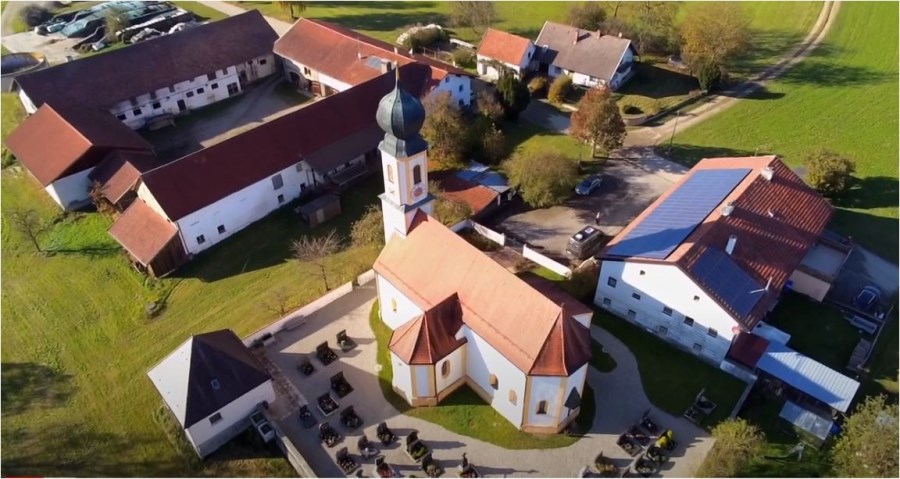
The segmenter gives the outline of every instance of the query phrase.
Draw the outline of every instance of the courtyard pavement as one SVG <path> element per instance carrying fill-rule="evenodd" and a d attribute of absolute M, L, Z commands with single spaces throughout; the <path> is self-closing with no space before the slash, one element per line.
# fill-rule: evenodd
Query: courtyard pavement
<path fill-rule="evenodd" d="M 381 451 L 388 462 L 403 475 L 422 474 L 420 467 L 407 457 L 400 444 L 404 436 L 413 430 L 434 451 L 433 456 L 445 469 L 444 477 L 452 477 L 464 451 L 481 474 L 489 476 L 572 477 L 601 451 L 622 467 L 632 461 L 615 443 L 618 436 L 649 409 L 653 418 L 661 427 L 673 430 L 678 446 L 661 472 L 664 477 L 689 477 L 706 455 L 713 442 L 706 432 L 682 418 L 670 416 L 652 406 L 643 391 L 635 359 L 623 344 L 601 328 L 592 328 L 592 335 L 617 362 L 619 366 L 611 373 L 600 373 L 592 368 L 587 376 L 598 406 L 593 426 L 588 434 L 573 445 L 565 448 L 537 450 L 509 450 L 449 431 L 431 423 L 400 414 L 384 399 L 378 384 L 375 340 L 368 323 L 369 313 L 376 296 L 373 283 L 356 290 L 310 316 L 305 324 L 292 330 L 279 333 L 276 342 L 266 347 L 265 353 L 306 400 L 312 401 L 311 409 L 318 422 L 324 419 L 315 406 L 315 398 L 330 390 L 329 378 L 340 370 L 355 390 L 339 401 L 340 409 L 352 405 L 365 423 L 361 431 L 347 432 L 335 413 L 328 418 L 334 428 L 347 437 L 332 449 L 326 449 L 319 442 L 317 429 L 301 429 L 296 411 L 281 397 L 271 408 L 279 426 L 291 439 L 319 476 L 342 476 L 334 462 L 335 450 L 346 446 L 354 459 L 362 463 L 364 474 L 372 475 L 373 460 L 363 460 L 357 453 L 356 442 L 361 432 L 374 441 L 376 424 L 383 421 L 400 437 L 400 441 Z M 315 346 L 327 340 L 340 359 L 324 368 L 315 358 L 310 359 L 317 370 L 311 377 L 304 377 L 295 369 L 301 357 L 314 353 Z M 335 343 L 335 334 L 344 328 L 359 346 L 348 353 L 341 353 Z"/>

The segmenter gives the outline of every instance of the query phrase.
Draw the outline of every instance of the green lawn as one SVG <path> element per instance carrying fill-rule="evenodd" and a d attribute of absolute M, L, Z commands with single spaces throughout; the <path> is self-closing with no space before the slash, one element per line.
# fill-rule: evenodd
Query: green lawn
<path fill-rule="evenodd" d="M 848 194 L 833 201 L 837 208 L 832 226 L 893 261 L 898 259 L 898 143 L 897 139 L 898 123 L 898 7 L 896 3 L 842 3 L 837 19 L 825 42 L 809 57 L 766 88 L 710 119 L 678 134 L 675 139 L 674 159 L 690 166 L 702 157 L 776 153 L 792 167 L 801 166 L 806 155 L 819 148 L 828 148 L 856 159 L 857 179 Z"/>
<path fill-rule="evenodd" d="M 391 335 L 391 329 L 380 320 L 377 300 L 370 311 L 370 324 L 378 346 L 377 359 L 379 366 L 379 384 L 385 398 L 395 408 L 406 415 L 434 423 L 455 433 L 476 438 L 509 449 L 545 449 L 566 447 L 578 441 L 578 437 L 563 434 L 547 435 L 538 435 L 522 432 L 517 429 L 466 385 L 462 387 L 443 400 L 439 406 L 414 408 L 392 390 L 392 370 L 389 350 L 387 346 Z M 583 399 L 583 407 L 576 421 L 578 428 L 582 431 L 587 431 L 593 422 L 595 411 L 595 402 L 591 388 L 585 384 Z"/>
<path fill-rule="evenodd" d="M 689 93 L 694 90 L 699 90 L 699 84 L 695 78 L 683 73 L 670 69 L 666 64 L 642 63 L 635 64 L 635 76 L 617 92 L 619 105 L 623 108 L 628 105 L 640 108 L 644 114 L 653 115 L 663 109 L 668 108 L 688 98 Z"/>
<path fill-rule="evenodd" d="M 18 124 L 23 120 L 26 114 L 24 108 L 19 100 L 17 95 L 13 93 L 3 93 L 0 96 L 0 122 L 0 147 L 5 141 L 6 136 L 13 131 Z"/>

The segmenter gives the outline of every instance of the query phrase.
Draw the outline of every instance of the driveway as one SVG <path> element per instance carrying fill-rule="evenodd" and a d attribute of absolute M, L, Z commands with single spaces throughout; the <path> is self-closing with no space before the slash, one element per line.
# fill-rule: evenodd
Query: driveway
<path fill-rule="evenodd" d="M 527 211 L 497 218 L 492 223 L 493 227 L 507 234 L 512 238 L 538 248 L 543 254 L 564 260 L 566 247 L 570 237 L 586 225 L 595 225 L 595 215 L 600 211 L 600 222 L 598 227 L 606 236 L 615 236 L 632 220 L 674 183 L 687 169 L 663 160 L 655 160 L 650 151 L 643 151 L 641 155 L 628 159 L 611 159 L 602 167 L 603 183 L 591 196 L 573 196 L 564 205 Z"/>
<path fill-rule="evenodd" d="M 612 373 L 600 373 L 591 368 L 588 377 L 598 406 L 592 430 L 574 445 L 565 448 L 541 450 L 508 450 L 465 436 L 453 433 L 437 425 L 400 414 L 384 399 L 378 384 L 375 337 L 368 325 L 368 316 L 377 292 L 370 283 L 311 315 L 305 324 L 293 330 L 279 333 L 276 342 L 266 347 L 266 355 L 306 400 L 314 401 L 317 396 L 329 391 L 329 378 L 340 370 L 355 390 L 339 401 L 341 408 L 352 405 L 364 422 L 363 430 L 349 433 L 339 445 L 327 450 L 319 442 L 316 430 L 300 428 L 296 410 L 285 406 L 283 397 L 270 407 L 275 414 L 277 425 L 287 434 L 319 477 L 342 477 L 333 460 L 336 448 L 347 447 L 355 460 L 362 463 L 365 474 L 371 474 L 372 460 L 364 460 L 357 454 L 356 442 L 361 432 L 374 440 L 377 423 L 384 421 L 401 437 L 413 430 L 434 450 L 434 457 L 446 470 L 444 477 L 451 477 L 464 451 L 480 473 L 491 476 L 571 477 L 584 465 L 591 463 L 600 451 L 623 467 L 632 461 L 615 443 L 617 437 L 649 409 L 653 418 L 664 428 L 672 429 L 679 444 L 669 462 L 663 467 L 662 476 L 689 477 L 707 454 L 712 443 L 706 432 L 680 417 L 673 417 L 654 408 L 643 392 L 635 359 L 623 344 L 602 329 L 592 327 L 592 335 L 617 362 L 618 366 Z M 338 352 L 339 360 L 324 368 L 315 358 L 311 360 L 318 370 L 310 377 L 301 377 L 296 368 L 299 358 L 314 351 L 316 345 L 327 340 L 333 345 L 336 333 L 344 328 L 360 346 L 346 354 Z M 406 456 L 399 444 L 381 450 L 389 464 L 405 475 L 422 475 L 421 469 Z M 342 435 L 347 433 L 333 414 L 327 419 Z M 313 403 L 313 414 L 320 423 L 324 419 Z"/>
<path fill-rule="evenodd" d="M 845 305 L 851 304 L 852 298 L 865 286 L 874 284 L 882 293 L 879 306 L 880 311 L 884 312 L 891 306 L 890 302 L 898 290 L 898 265 L 890 262 L 856 244 L 853 248 L 833 283 L 832 287 L 827 296 L 828 300 Z"/>

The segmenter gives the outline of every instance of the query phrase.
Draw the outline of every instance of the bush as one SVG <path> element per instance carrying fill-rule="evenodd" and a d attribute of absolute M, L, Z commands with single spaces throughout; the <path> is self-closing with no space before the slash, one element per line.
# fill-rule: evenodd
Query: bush
<path fill-rule="evenodd" d="M 572 79 L 567 75 L 559 75 L 553 82 L 549 89 L 548 96 L 548 100 L 555 105 L 560 105 L 564 103 L 565 99 L 572 87 Z"/>
<path fill-rule="evenodd" d="M 849 185 L 852 175 L 855 171 L 855 165 L 854 161 L 831 151 L 823 149 L 808 156 L 806 160 L 806 170 L 807 181 L 810 185 L 825 196 L 834 196 L 845 192 Z"/>
<path fill-rule="evenodd" d="M 20 15 L 21 20 L 29 27 L 35 27 L 49 20 L 52 16 L 51 10 L 35 5 L 30 5 L 21 10 Z"/>
<path fill-rule="evenodd" d="M 452 54 L 452 60 L 456 66 L 465 68 L 468 67 L 474 67 L 476 57 L 475 52 L 466 48 L 459 47 L 455 49 Z"/>
<path fill-rule="evenodd" d="M 703 62 L 697 68 L 696 77 L 700 85 L 701 89 L 708 91 L 714 91 L 720 87 L 722 78 L 722 70 L 715 64 L 708 62 Z"/>
<path fill-rule="evenodd" d="M 736 477 L 739 473 L 750 461 L 759 456 L 765 437 L 758 427 L 748 423 L 743 419 L 727 419 L 713 428 L 712 435 L 716 440 L 715 444 L 696 473 L 696 477 Z"/>
<path fill-rule="evenodd" d="M 536 76 L 530 80 L 527 86 L 530 93 L 533 98 L 539 97 L 545 94 L 548 84 L 548 79 L 544 76 Z"/>
<path fill-rule="evenodd" d="M 424 47 L 428 47 L 436 43 L 447 41 L 449 36 L 445 30 L 437 28 L 424 28 L 407 35 L 401 46 L 408 50 L 418 50 Z"/>
<path fill-rule="evenodd" d="M 572 193 L 572 189 L 578 181 L 578 166 L 575 160 L 567 157 L 557 151 L 549 149 L 528 149 L 517 153 L 511 158 L 503 163 L 503 168 L 509 179 L 510 186 L 517 190 L 525 202 L 532 206 L 540 208 L 562 204 Z"/>

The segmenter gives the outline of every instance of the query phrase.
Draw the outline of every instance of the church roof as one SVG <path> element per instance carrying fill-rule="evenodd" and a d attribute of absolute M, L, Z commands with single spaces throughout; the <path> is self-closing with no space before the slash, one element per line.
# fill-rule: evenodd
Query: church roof
<path fill-rule="evenodd" d="M 466 338 L 456 339 L 456 334 L 462 326 L 460 306 L 457 295 L 454 294 L 421 315 L 408 322 L 393 332 L 389 345 L 390 349 L 407 364 L 433 364 L 445 357 L 466 342 Z"/>
<path fill-rule="evenodd" d="M 436 220 L 419 211 L 414 219 L 412 229 L 406 237 L 393 236 L 375 262 L 374 269 L 426 312 L 422 325 L 406 325 L 406 334 L 421 333 L 428 323 L 428 311 L 440 305 L 454 294 L 458 299 L 460 320 L 526 374 L 539 375 L 568 376 L 587 362 L 590 356 L 589 330 L 571 317 L 579 311 L 575 302 L 559 304 L 498 264 Z M 436 328 L 427 328 L 430 334 L 439 335 Z"/>

